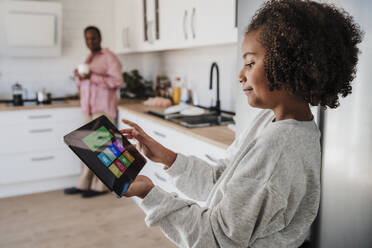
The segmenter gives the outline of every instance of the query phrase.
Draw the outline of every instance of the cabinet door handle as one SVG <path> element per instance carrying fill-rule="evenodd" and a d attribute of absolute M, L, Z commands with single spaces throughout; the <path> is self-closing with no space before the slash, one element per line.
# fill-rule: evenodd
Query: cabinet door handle
<path fill-rule="evenodd" d="M 234 26 L 237 27 L 238 27 L 238 0 L 235 0 L 235 16 L 234 19 L 235 17 L 234 23 L 235 21 Z"/>
<path fill-rule="evenodd" d="M 54 130 L 51 128 L 47 128 L 43 129 L 35 129 L 29 130 L 29 133 L 40 133 L 51 132 Z"/>
<path fill-rule="evenodd" d="M 126 38 L 126 43 L 128 48 L 130 48 L 130 27 L 127 27 Z"/>
<path fill-rule="evenodd" d="M 126 28 L 123 28 L 122 31 L 122 44 L 125 49 L 126 46 L 125 40 L 124 37 L 125 39 Z"/>
<path fill-rule="evenodd" d="M 157 131 L 153 131 L 154 134 L 160 137 L 165 138 L 166 138 L 166 135 Z"/>
<path fill-rule="evenodd" d="M 49 114 L 45 114 L 43 115 L 32 115 L 28 116 L 28 119 L 45 119 L 50 118 L 53 116 Z"/>
<path fill-rule="evenodd" d="M 187 10 L 185 10 L 184 15 L 183 22 L 183 26 L 184 36 L 187 41 L 188 38 L 187 23 L 187 17 L 188 13 Z"/>
<path fill-rule="evenodd" d="M 196 8 L 193 8 L 192 11 L 191 26 L 191 27 L 193 38 L 194 39 L 196 38 L 195 25 L 195 20 Z"/>
<path fill-rule="evenodd" d="M 35 157 L 31 158 L 32 163 L 33 162 L 42 161 L 51 160 L 55 158 L 54 156 L 45 156 L 43 157 Z"/>
<path fill-rule="evenodd" d="M 148 29 L 147 30 L 148 42 L 151 44 L 153 44 L 155 39 L 154 38 L 154 21 L 149 21 L 147 25 Z"/>
<path fill-rule="evenodd" d="M 155 177 L 160 180 L 164 182 L 168 182 L 166 181 L 168 180 L 158 174 L 157 172 L 154 172 Z"/>
<path fill-rule="evenodd" d="M 207 154 L 205 154 L 205 157 L 211 161 L 215 163 L 219 162 L 218 161 L 218 160 Z"/>

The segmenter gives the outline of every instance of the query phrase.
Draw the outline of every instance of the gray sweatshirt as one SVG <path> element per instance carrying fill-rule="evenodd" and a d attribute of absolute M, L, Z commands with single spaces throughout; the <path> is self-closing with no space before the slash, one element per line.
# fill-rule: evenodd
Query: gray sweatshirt
<path fill-rule="evenodd" d="M 314 121 L 298 121 L 291 119 L 273 122 L 275 116 L 271 110 L 264 110 L 259 113 L 252 126 L 241 135 L 227 150 L 227 158 L 219 161 L 217 167 L 195 157 L 178 154 L 175 162 L 167 171 L 177 188 L 192 199 L 206 202 L 206 206 L 202 207 L 192 201 L 180 198 L 174 193 L 169 193 L 156 186 L 149 192 L 140 205 L 147 215 L 145 221 L 149 227 L 159 226 L 168 238 L 180 247 L 203 247 L 207 248 L 222 247 L 276 247 L 299 247 L 303 242 L 309 229 L 317 214 L 320 196 L 320 133 Z"/>

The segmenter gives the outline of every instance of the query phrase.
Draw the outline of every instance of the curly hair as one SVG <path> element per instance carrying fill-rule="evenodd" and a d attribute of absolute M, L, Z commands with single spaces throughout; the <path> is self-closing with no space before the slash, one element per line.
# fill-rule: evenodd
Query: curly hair
<path fill-rule="evenodd" d="M 266 51 L 264 62 L 266 76 L 269 82 L 269 90 L 286 90 L 300 96 L 307 102 L 314 106 L 335 108 L 339 106 L 339 95 L 345 97 L 352 92 L 351 82 L 355 77 L 359 51 L 357 45 L 362 41 L 363 33 L 353 19 L 347 12 L 332 5 L 310 1 L 294 0 L 272 0 L 267 2 L 257 11 L 248 27 L 247 33 L 254 30 L 260 30 L 259 42 L 263 45 Z"/>

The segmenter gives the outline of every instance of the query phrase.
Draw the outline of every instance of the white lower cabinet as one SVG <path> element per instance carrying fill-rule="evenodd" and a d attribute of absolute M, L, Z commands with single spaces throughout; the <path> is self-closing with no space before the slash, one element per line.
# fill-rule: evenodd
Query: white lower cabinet
<path fill-rule="evenodd" d="M 1 167 L 0 180 L 0 197 L 5 197 L 57 189 L 76 184 L 76 179 L 80 172 L 80 161 L 77 157 L 63 142 L 63 136 L 81 126 L 84 122 L 84 118 L 81 110 L 78 106 L 69 108 L 64 108 L 25 110 L 6 111 L 0 112 L 0 150 Z"/>
<path fill-rule="evenodd" d="M 225 155 L 225 150 L 221 148 L 205 142 L 199 139 L 192 137 L 166 126 L 154 122 L 144 117 L 137 115 L 132 112 L 121 109 L 119 111 L 119 119 L 124 118 L 136 123 L 149 135 L 161 144 L 177 153 L 181 153 L 185 155 L 192 155 L 200 158 L 213 165 L 219 159 L 223 158 Z M 169 192 L 176 192 L 180 197 L 189 198 L 176 189 L 171 180 L 164 170 L 162 165 L 151 161 L 147 159 L 147 163 L 140 174 L 148 176 L 152 180 L 154 184 Z M 119 129 L 128 128 L 129 127 L 119 122 Z M 204 202 L 197 202 L 202 206 Z M 139 202 L 138 198 L 135 202 Z"/>
<path fill-rule="evenodd" d="M 52 150 L 37 152 L 22 153 L 16 156 L 12 155 L 2 155 L 2 162 L 0 166 L 1 170 L 7 173 L 0 173 L 0 184 L 7 184 L 31 181 L 52 178 L 75 175 L 79 174 L 80 170 L 79 164 L 75 156 L 72 156 L 71 152 L 66 149 L 59 149 L 55 150 Z"/>

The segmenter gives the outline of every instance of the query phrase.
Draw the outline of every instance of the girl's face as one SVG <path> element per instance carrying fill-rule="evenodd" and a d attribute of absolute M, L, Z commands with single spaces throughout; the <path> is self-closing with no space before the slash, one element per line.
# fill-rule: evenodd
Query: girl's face
<path fill-rule="evenodd" d="M 268 108 L 273 109 L 277 104 L 278 97 L 280 92 L 276 90 L 272 91 L 269 91 L 268 82 L 264 72 L 264 66 L 265 50 L 263 46 L 259 43 L 258 39 L 260 34 L 259 30 L 255 30 L 250 32 L 246 35 L 242 45 L 243 66 L 238 76 L 238 79 L 242 86 L 242 89 L 247 96 L 249 105 L 253 107 L 261 108 L 266 109 Z"/>

